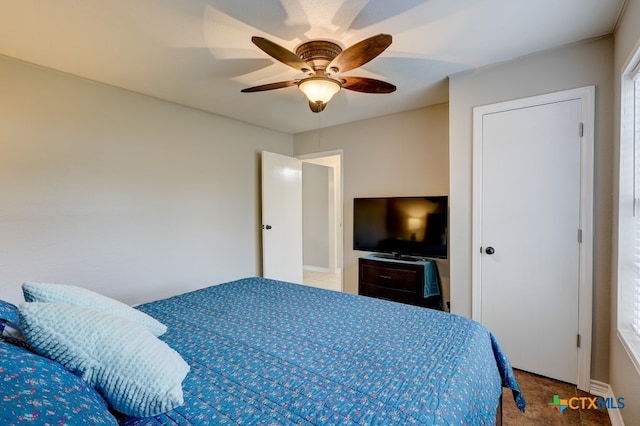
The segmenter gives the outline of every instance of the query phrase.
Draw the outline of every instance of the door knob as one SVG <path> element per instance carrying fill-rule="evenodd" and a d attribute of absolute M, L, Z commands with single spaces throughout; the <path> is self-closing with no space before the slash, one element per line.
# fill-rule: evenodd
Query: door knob
<path fill-rule="evenodd" d="M 492 247 L 490 246 L 485 249 L 485 253 L 489 255 L 493 255 L 495 253 L 495 249 Z"/>

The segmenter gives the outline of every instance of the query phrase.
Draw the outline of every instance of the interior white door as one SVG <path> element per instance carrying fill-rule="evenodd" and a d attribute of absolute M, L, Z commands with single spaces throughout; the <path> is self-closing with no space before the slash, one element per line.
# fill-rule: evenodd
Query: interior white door
<path fill-rule="evenodd" d="M 580 99 L 569 100 L 486 114 L 482 117 L 481 238 L 480 272 L 481 322 L 491 330 L 504 347 L 514 367 L 572 383 L 578 383 L 578 313 L 580 262 L 579 230 L 580 226 L 581 154 L 579 129 L 582 109 Z"/>
<path fill-rule="evenodd" d="M 298 283 L 302 283 L 303 279 L 302 194 L 302 161 L 295 158 L 269 152 L 263 150 L 262 155 L 262 243 L 263 277 Z"/>

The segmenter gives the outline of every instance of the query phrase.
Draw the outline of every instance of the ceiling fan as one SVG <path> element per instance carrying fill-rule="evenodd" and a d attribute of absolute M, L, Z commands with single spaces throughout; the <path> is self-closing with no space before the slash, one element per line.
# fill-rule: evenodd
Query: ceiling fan
<path fill-rule="evenodd" d="M 243 89 L 243 93 L 264 91 L 288 87 L 296 85 L 308 98 L 310 109 L 317 113 L 324 110 L 329 100 L 342 88 L 358 92 L 369 93 L 393 93 L 397 86 L 380 80 L 363 77 L 337 76 L 337 74 L 349 71 L 367 63 L 382 53 L 392 42 L 392 36 L 387 34 L 379 34 L 356 43 L 344 50 L 336 43 L 325 40 L 313 40 L 303 43 L 295 49 L 295 53 L 265 38 L 254 36 L 252 42 L 271 57 L 309 76 L 304 78 L 267 84 Z"/>

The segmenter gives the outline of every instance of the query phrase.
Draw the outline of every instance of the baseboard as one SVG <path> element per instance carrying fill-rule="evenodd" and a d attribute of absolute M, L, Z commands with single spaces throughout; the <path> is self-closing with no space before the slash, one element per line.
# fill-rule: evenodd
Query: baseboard
<path fill-rule="evenodd" d="M 611 398 L 614 402 L 616 399 L 613 390 L 609 384 L 601 382 L 595 380 L 591 380 L 590 385 L 590 393 L 596 396 L 599 396 L 605 398 Z M 608 412 L 612 425 L 613 426 L 624 426 L 624 422 L 620 412 L 620 410 L 613 409 L 609 409 Z"/>
<path fill-rule="evenodd" d="M 331 271 L 329 268 L 313 266 L 305 265 L 303 265 L 303 270 L 307 271 L 316 272 L 326 273 L 330 273 Z"/>

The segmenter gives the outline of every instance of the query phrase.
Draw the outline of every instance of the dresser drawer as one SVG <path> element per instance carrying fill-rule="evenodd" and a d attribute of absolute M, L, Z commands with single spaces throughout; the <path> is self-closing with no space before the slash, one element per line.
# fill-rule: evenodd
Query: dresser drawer
<path fill-rule="evenodd" d="M 415 291 L 410 291 L 394 289 L 386 287 L 382 287 L 365 283 L 361 283 L 359 287 L 359 294 L 365 296 L 394 301 L 407 304 L 420 305 L 421 299 Z"/>
<path fill-rule="evenodd" d="M 363 264 L 362 263 L 360 272 L 362 281 L 367 284 L 394 289 L 398 289 L 416 292 L 417 290 L 418 276 L 419 272 L 417 271 L 404 269 L 398 269 L 391 267 L 380 267 L 375 265 Z"/>

